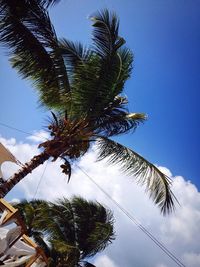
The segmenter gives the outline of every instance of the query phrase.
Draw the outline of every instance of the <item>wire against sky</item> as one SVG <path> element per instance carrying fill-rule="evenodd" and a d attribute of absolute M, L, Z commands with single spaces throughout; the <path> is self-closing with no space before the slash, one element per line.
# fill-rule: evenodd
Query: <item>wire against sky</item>
<path fill-rule="evenodd" d="M 77 164 L 76 167 L 80 169 L 84 175 L 85 174 L 88 177 L 90 181 L 96 185 L 99 189 L 101 191 L 120 209 L 138 228 L 150 238 L 161 250 L 169 257 L 180 267 L 187 267 L 171 252 L 156 238 L 135 218 L 124 208 L 115 200 L 97 183 L 79 166 Z"/>
<path fill-rule="evenodd" d="M 46 140 L 48 139 L 42 136 L 37 134 L 33 134 L 20 129 L 16 128 L 4 123 L 0 122 L 0 125 L 7 128 L 20 132 L 27 135 L 32 136 L 38 137 L 42 139 Z"/>
<path fill-rule="evenodd" d="M 81 168 L 79 167 L 81 166 L 76 165 L 89 179 L 92 183 L 93 183 L 110 199 L 135 225 L 144 233 L 169 257 L 180 267 L 187 267 L 171 252 L 157 239 L 136 219 L 125 209 L 115 200 L 98 184 Z M 29 133 L 0 122 L 0 125 L 17 131 L 22 133 L 30 135 L 34 135 L 34 134 Z M 34 199 L 36 195 L 47 167 L 48 161 L 47 161 L 46 165 L 44 168 L 43 172 L 36 188 L 36 189 L 35 193 L 33 197 Z M 38 137 L 38 135 L 35 135 L 36 136 Z"/>
<path fill-rule="evenodd" d="M 47 168 L 48 162 L 49 162 L 47 159 L 46 164 L 43 170 L 42 174 L 40 178 L 37 186 L 35 192 L 33 196 L 33 198 L 34 200 L 36 196 L 40 185 L 43 177 L 44 177 L 45 172 Z"/>

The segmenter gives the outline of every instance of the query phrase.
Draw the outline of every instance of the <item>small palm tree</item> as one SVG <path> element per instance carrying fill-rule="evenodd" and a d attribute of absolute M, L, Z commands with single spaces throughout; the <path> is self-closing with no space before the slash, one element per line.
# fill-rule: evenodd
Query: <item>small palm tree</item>
<path fill-rule="evenodd" d="M 56 266 L 78 267 L 79 266 L 92 267 L 93 265 L 85 260 L 86 259 L 95 255 L 99 252 L 103 250 L 114 240 L 113 221 L 112 213 L 97 202 L 87 201 L 79 197 L 74 197 L 70 200 L 66 199 L 60 199 L 54 203 L 41 200 L 34 200 L 29 202 L 25 201 L 22 202 L 16 206 L 19 210 L 28 230 L 28 235 L 33 237 L 35 241 L 44 251 L 49 259 L 49 266 L 55 267 Z"/>
<path fill-rule="evenodd" d="M 121 164 L 123 171 L 134 176 L 140 184 L 145 185 L 155 203 L 159 205 L 163 213 L 170 211 L 174 206 L 172 193 L 170 189 L 170 179 L 155 166 L 134 151 L 109 138 L 135 130 L 139 123 L 143 122 L 146 117 L 143 113 L 129 113 L 127 106 L 128 100 L 122 93 L 126 81 L 130 76 L 132 68 L 133 55 L 131 51 L 124 46 L 125 40 L 119 36 L 119 21 L 116 15 L 106 10 L 98 12 L 91 17 L 93 29 L 92 46 L 87 48 L 78 43 L 74 43 L 65 39 L 58 40 L 46 7 L 58 1 L 37 0 L 21 1 L 0 0 L 0 42 L 10 50 L 10 62 L 23 78 L 30 79 L 39 94 L 41 104 L 53 111 L 49 129 L 52 138 L 38 146 L 43 149 L 41 154 L 35 157 L 0 187 L 0 196 L 3 197 L 15 185 L 35 168 L 50 158 L 62 158 L 64 163 L 60 166 L 70 179 L 71 171 L 71 163 L 85 154 L 95 141 L 99 152 L 99 160 L 107 158 L 110 163 Z"/>

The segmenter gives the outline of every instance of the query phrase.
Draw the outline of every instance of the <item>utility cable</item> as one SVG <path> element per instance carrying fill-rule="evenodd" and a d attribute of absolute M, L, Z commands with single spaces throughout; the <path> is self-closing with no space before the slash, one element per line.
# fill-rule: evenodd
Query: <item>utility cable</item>
<path fill-rule="evenodd" d="M 32 134 L 23 130 L 21 130 L 17 128 L 11 126 L 4 123 L 0 122 L 0 126 L 1 125 L 10 129 L 15 130 L 19 132 L 23 133 L 30 136 L 31 135 L 36 137 L 40 137 L 42 139 L 46 140 L 48 139 L 39 135 L 33 134 Z M 48 161 L 47 161 L 42 174 L 39 181 L 34 194 L 33 198 L 35 198 L 37 193 L 43 177 L 45 173 L 47 167 Z M 24 165 L 19 162 L 21 166 L 22 164 L 22 166 Z"/>
<path fill-rule="evenodd" d="M 46 162 L 46 164 L 44 168 L 41 176 L 36 188 L 35 192 L 33 196 L 33 198 L 34 200 L 36 196 L 40 185 L 43 177 L 44 177 L 45 172 L 47 168 L 48 163 L 48 159 Z"/>
<path fill-rule="evenodd" d="M 17 128 L 11 126 L 4 123 L 0 122 L 0 125 L 13 130 L 17 131 L 30 136 L 40 137 L 42 139 L 47 140 L 47 138 L 43 137 L 42 136 L 30 133 L 23 130 L 21 130 Z"/>
<path fill-rule="evenodd" d="M 180 267 L 187 267 L 171 252 L 157 239 L 136 219 L 125 209 L 115 200 L 98 184 L 81 168 L 79 167 L 81 166 L 76 165 L 89 179 L 90 181 L 96 185 L 99 189 L 101 191 L 121 210 L 135 225 L 153 241 L 163 252 L 167 255 Z M 31 135 L 45 139 L 47 139 L 38 135 L 35 135 L 27 132 L 8 125 L 0 122 L 0 125 L 17 131 L 23 133 L 27 135 Z M 44 168 L 43 172 L 39 181 L 34 195 L 33 197 L 34 199 L 37 193 L 43 177 L 47 168 L 48 160 Z"/>
<path fill-rule="evenodd" d="M 157 239 L 136 219 L 125 209 L 115 200 L 97 183 L 83 170 L 80 166 L 76 165 L 89 179 L 90 181 L 96 185 L 99 189 L 101 191 L 120 209 L 140 230 L 144 233 L 169 257 L 180 267 L 187 267 L 171 252 Z"/>

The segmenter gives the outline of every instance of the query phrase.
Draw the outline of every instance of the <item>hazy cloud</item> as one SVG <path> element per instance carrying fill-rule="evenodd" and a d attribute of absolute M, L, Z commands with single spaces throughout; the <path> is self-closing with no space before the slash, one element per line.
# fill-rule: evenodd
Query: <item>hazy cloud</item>
<path fill-rule="evenodd" d="M 30 140 L 31 141 L 36 143 L 41 142 L 42 142 L 46 141 L 49 137 L 49 133 L 43 130 L 39 130 L 41 131 L 37 131 L 33 132 L 33 133 L 32 135 L 27 137 L 26 139 Z"/>

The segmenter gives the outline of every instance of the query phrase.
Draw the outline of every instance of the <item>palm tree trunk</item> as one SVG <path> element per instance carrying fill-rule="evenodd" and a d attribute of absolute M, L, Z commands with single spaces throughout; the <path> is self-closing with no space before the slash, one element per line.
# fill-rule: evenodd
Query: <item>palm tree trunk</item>
<path fill-rule="evenodd" d="M 12 176 L 6 181 L 1 184 L 0 185 L 0 198 L 2 198 L 18 183 L 27 175 L 33 171 L 36 168 L 50 158 L 50 155 L 45 152 L 33 157 L 30 162 L 29 162 L 24 165 L 22 169 L 21 169 L 16 173 Z"/>

